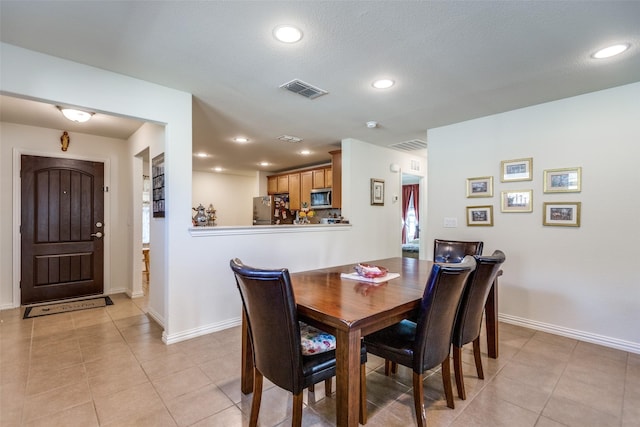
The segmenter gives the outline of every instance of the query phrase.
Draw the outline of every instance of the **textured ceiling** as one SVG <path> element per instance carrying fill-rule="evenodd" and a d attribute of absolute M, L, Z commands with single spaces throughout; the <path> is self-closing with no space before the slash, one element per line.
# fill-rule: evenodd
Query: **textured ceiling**
<path fill-rule="evenodd" d="M 209 152 L 211 158 L 194 160 L 194 170 L 206 170 L 216 165 L 240 173 L 258 169 L 257 161 L 271 161 L 270 171 L 325 161 L 341 139 L 352 137 L 385 147 L 413 139 L 426 140 L 427 129 L 629 83 L 640 81 L 640 1 L 290 1 L 43 1 L 0 1 L 0 37 L 4 42 L 193 93 L 193 150 Z M 296 77 L 330 93 L 312 101 L 278 87 Z M 271 36 L 274 26 L 284 23 L 295 24 L 305 33 L 301 42 L 291 45 L 279 43 Z M 628 53 L 609 60 L 592 60 L 589 55 L 596 49 L 617 42 L 628 42 L 633 45 Z M 2 100 L 2 120 L 29 123 L 27 118 L 18 119 L 18 105 Z M 385 76 L 396 81 L 395 87 L 382 91 L 371 88 L 372 80 Z M 276 139 L 283 134 L 304 138 L 298 145 Z M 249 144 L 239 145 L 231 141 L 237 134 L 249 137 Z M 316 153 L 304 158 L 297 153 L 303 147 Z M 366 128 L 366 121 L 378 121 L 377 129 Z M 83 132 L 108 135 L 100 130 Z"/>

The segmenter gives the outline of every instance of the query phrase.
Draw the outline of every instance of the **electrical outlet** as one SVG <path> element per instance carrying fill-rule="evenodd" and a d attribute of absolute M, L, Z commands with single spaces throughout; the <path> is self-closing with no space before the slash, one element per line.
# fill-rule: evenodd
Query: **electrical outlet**
<path fill-rule="evenodd" d="M 456 228 L 457 226 L 457 218 L 453 217 L 445 217 L 443 221 L 443 227 L 448 228 Z"/>

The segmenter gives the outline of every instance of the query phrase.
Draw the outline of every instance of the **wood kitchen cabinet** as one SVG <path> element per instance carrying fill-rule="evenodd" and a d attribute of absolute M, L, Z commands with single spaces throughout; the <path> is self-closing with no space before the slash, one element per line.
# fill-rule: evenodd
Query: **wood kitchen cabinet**
<path fill-rule="evenodd" d="M 319 189 L 326 188 L 325 181 L 325 170 L 323 169 L 317 169 L 312 171 L 313 175 L 313 189 Z"/>
<path fill-rule="evenodd" d="M 288 177 L 289 203 L 289 210 L 299 210 L 301 207 L 301 196 L 300 177 L 300 173 L 296 173 L 294 174 L 289 174 Z"/>
<path fill-rule="evenodd" d="M 289 193 L 289 175 L 279 175 L 277 176 L 270 176 L 266 178 L 268 179 L 267 190 L 269 195 L 287 193 Z"/>
<path fill-rule="evenodd" d="M 308 207 L 310 206 L 311 198 L 310 194 L 313 187 L 313 171 L 300 172 L 300 200 L 301 206 L 306 202 Z"/>
<path fill-rule="evenodd" d="M 278 190 L 278 181 L 277 176 L 270 176 L 267 178 L 268 182 L 267 187 L 269 196 L 270 195 L 277 194 Z"/>

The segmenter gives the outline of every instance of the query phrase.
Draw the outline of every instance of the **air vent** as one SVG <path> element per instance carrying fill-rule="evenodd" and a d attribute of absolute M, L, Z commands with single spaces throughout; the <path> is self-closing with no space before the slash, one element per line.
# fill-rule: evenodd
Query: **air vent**
<path fill-rule="evenodd" d="M 427 144 L 424 140 L 415 139 L 395 144 L 389 146 L 389 148 L 397 149 L 405 151 L 411 151 L 422 150 L 427 148 Z"/>
<path fill-rule="evenodd" d="M 323 90 L 300 80 L 295 79 L 280 86 L 280 87 L 303 96 L 310 99 L 314 99 L 319 97 L 328 93 L 328 91 Z"/>
<path fill-rule="evenodd" d="M 277 138 L 277 139 L 285 142 L 296 143 L 298 143 L 302 141 L 304 139 L 296 137 L 287 135 L 282 135 Z"/>

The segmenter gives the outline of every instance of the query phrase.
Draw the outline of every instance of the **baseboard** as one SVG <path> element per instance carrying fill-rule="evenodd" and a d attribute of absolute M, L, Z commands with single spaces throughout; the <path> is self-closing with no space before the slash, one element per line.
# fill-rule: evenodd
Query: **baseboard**
<path fill-rule="evenodd" d="M 241 325 L 241 317 L 230 319 L 217 323 L 208 325 L 190 330 L 185 331 L 175 334 L 167 335 L 165 330 L 162 337 L 163 341 L 167 344 L 171 344 L 194 338 L 211 333 L 227 329 L 233 327 Z"/>
<path fill-rule="evenodd" d="M 637 354 L 640 354 L 640 343 L 632 342 L 586 332 L 562 327 L 556 325 L 544 323 L 505 314 L 499 314 L 498 319 L 502 322 L 524 327 L 570 338 L 621 350 Z"/>
<path fill-rule="evenodd" d="M 158 325 L 164 329 L 165 329 L 165 325 L 163 316 L 162 316 L 154 310 L 153 309 L 149 307 L 147 313 L 147 315 L 153 319 Z"/>

